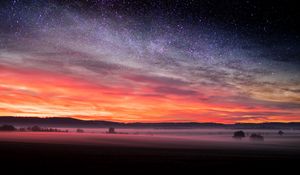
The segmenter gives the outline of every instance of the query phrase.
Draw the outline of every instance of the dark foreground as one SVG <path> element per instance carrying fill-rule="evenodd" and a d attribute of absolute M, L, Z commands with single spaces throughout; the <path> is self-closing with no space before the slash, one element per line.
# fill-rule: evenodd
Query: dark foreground
<path fill-rule="evenodd" d="M 271 172 L 291 172 L 299 169 L 300 156 L 300 152 L 290 151 L 247 150 L 217 149 L 182 149 L 174 148 L 170 149 L 158 148 L 151 148 L 115 146 L 79 145 L 43 143 L 26 143 L 0 142 L 1 164 L 1 172 L 41 174 L 66 174 L 77 173 L 98 174 L 123 173 L 128 172 L 132 173 L 167 172 L 185 173 L 194 172 L 193 174 L 200 174 L 204 172 L 241 173 L 250 173 L 248 172 L 258 173 L 264 170 Z"/>

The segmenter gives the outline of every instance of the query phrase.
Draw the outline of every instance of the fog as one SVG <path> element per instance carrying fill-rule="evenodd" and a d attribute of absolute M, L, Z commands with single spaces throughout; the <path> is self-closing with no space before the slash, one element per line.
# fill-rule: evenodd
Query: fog
<path fill-rule="evenodd" d="M 5 142 L 18 142 L 41 143 L 69 144 L 84 145 L 115 146 L 148 147 L 161 148 L 186 148 L 195 149 L 199 148 L 212 149 L 257 149 L 280 150 L 289 150 L 291 151 L 300 150 L 300 130 L 283 130 L 284 133 L 281 137 L 278 133 L 278 130 L 242 130 L 246 133 L 246 137 L 241 139 L 235 139 L 232 137 L 235 130 L 227 129 L 120 129 L 116 128 L 116 134 L 107 134 L 108 129 L 100 129 L 80 128 L 85 131 L 82 133 L 77 133 L 75 128 L 60 128 L 63 129 L 68 129 L 69 132 L 65 133 L 49 132 L 0 132 L 0 141 Z M 264 141 L 255 141 L 248 138 L 251 133 L 256 133 L 260 134 L 264 137 Z"/>

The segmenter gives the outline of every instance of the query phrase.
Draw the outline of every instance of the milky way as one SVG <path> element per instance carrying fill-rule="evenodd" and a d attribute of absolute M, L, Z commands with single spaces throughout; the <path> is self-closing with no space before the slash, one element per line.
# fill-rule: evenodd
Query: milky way
<path fill-rule="evenodd" d="M 232 12 L 227 15 L 223 15 L 228 9 L 224 9 L 217 13 L 219 3 L 212 1 L 204 1 L 201 5 L 194 1 L 169 2 L 155 1 L 70 1 L 14 1 L 1 2 L 0 17 L 0 115 L 54 117 L 68 116 L 77 118 L 137 122 L 186 121 L 231 123 L 236 122 L 255 122 L 300 121 L 300 85 L 299 36 L 296 27 L 290 30 L 291 26 L 280 27 L 276 25 L 286 25 L 289 15 L 277 19 L 276 14 L 261 16 L 259 10 L 250 11 L 259 8 L 256 3 L 243 1 L 236 7 L 242 12 L 246 6 L 245 15 L 249 17 L 245 20 Z M 270 6 L 270 13 L 277 13 L 276 6 Z M 258 22 L 251 23 L 252 16 Z"/>

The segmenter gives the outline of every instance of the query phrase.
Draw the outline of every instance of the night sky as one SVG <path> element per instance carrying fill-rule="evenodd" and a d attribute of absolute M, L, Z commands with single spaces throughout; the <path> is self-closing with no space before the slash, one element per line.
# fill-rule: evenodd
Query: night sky
<path fill-rule="evenodd" d="M 107 120 L 129 122 L 218 122 L 225 123 L 248 122 L 300 122 L 300 44 L 299 5 L 293 1 L 275 0 L 271 1 L 231 0 L 185 0 L 161 1 L 98 0 L 74 1 L 60 0 L 54 1 L 31 0 L 25 1 L 17 0 L 5 1 L 0 1 L 0 116 L 73 117 L 83 119 Z"/>

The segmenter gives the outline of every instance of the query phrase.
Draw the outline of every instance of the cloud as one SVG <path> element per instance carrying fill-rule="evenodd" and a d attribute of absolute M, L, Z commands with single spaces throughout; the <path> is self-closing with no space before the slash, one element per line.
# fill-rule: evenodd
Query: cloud
<path fill-rule="evenodd" d="M 198 95 L 198 92 L 197 92 L 193 90 L 189 90 L 177 88 L 165 86 L 160 86 L 162 87 L 156 87 L 154 90 L 155 92 L 163 94 L 167 94 L 181 96 L 193 96 Z"/>
<path fill-rule="evenodd" d="M 142 83 L 146 83 L 158 85 L 162 85 L 177 86 L 183 86 L 191 84 L 187 82 L 180 79 L 173 78 L 160 76 L 146 75 L 126 75 L 128 76 L 123 76 L 123 78 L 136 82 Z"/>

